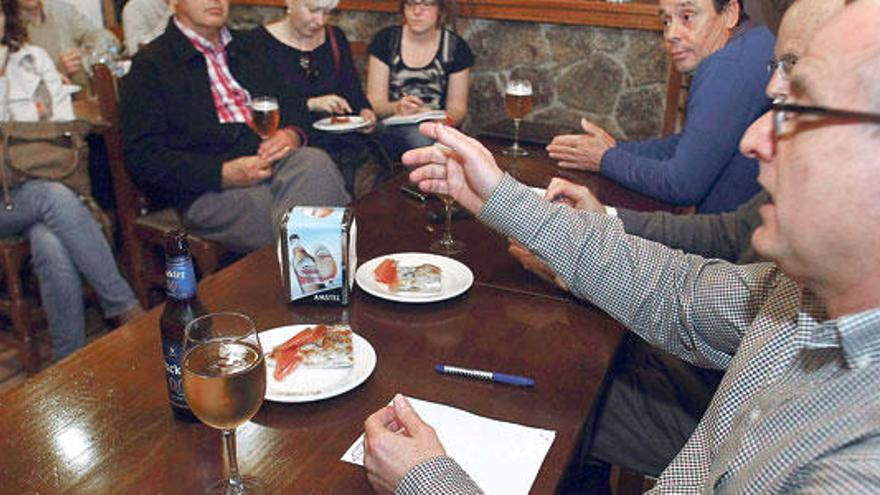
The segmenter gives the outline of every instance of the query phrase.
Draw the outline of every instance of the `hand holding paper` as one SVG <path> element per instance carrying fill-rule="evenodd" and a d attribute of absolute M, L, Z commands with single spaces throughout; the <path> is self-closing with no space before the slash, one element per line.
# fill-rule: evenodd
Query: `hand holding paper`
<path fill-rule="evenodd" d="M 413 409 L 409 402 L 398 393 L 394 398 L 392 404 L 376 412 L 365 421 L 364 463 L 369 481 L 378 492 L 393 492 L 407 472 L 420 463 L 430 458 L 445 455 L 445 451 L 432 427 L 423 421 Z"/>

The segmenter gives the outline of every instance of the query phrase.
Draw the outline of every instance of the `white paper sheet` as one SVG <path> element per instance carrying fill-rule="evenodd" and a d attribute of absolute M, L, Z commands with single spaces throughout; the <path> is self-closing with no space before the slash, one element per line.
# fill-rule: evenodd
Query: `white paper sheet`
<path fill-rule="evenodd" d="M 410 115 L 396 115 L 383 119 L 382 122 L 386 126 L 413 124 L 428 120 L 437 120 L 446 121 L 446 113 L 442 110 L 433 110 Z"/>
<path fill-rule="evenodd" d="M 555 431 L 529 427 L 479 416 L 453 407 L 417 399 L 409 398 L 410 402 L 422 419 L 433 426 L 448 454 L 455 459 L 487 494 L 528 494 L 546 455 L 555 438 Z M 363 466 L 363 433 L 342 457 L 343 461 Z"/>

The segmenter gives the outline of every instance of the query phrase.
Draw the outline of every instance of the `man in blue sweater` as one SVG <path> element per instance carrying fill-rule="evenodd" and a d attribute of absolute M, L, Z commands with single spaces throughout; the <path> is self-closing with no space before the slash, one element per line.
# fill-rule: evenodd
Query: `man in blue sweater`
<path fill-rule="evenodd" d="M 557 136 L 546 149 L 561 167 L 595 171 L 629 188 L 671 204 L 686 206 L 696 205 L 698 213 L 715 213 L 733 210 L 761 190 L 757 182 L 757 163 L 739 153 L 738 144 L 747 127 L 769 109 L 770 101 L 763 92 L 768 80 L 767 62 L 773 58 L 774 36 L 764 27 L 753 27 L 745 20 L 740 0 L 660 0 L 661 18 L 664 24 L 664 43 L 673 63 L 681 73 L 694 73 L 689 92 L 686 121 L 682 132 L 662 139 L 618 143 L 607 132 L 585 119 L 581 123 L 585 134 Z"/>

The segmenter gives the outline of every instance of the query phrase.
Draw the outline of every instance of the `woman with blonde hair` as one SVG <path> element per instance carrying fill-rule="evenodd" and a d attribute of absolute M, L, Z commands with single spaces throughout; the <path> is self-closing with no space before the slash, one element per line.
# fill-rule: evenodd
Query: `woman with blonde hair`
<path fill-rule="evenodd" d="M 285 17 L 275 22 L 257 28 L 250 33 L 253 42 L 268 55 L 279 75 L 286 83 L 300 89 L 306 101 L 312 123 L 330 115 L 356 115 L 362 117 L 368 125 L 360 130 L 367 132 L 371 131 L 376 121 L 376 116 L 362 88 L 360 79 L 355 68 L 349 43 L 345 34 L 340 28 L 327 25 L 327 19 L 340 0 L 286 0 L 287 12 Z M 312 145 L 324 149 L 340 167 L 349 190 L 353 189 L 354 169 L 366 159 L 366 149 L 363 135 L 359 133 L 339 134 L 327 134 L 308 129 Z"/>

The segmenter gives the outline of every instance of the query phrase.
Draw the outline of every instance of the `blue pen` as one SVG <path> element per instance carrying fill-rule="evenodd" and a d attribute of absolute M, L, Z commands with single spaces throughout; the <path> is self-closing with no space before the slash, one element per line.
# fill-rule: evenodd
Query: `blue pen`
<path fill-rule="evenodd" d="M 534 380 L 530 378 L 502 373 L 470 369 L 440 364 L 436 364 L 435 370 L 440 373 L 444 374 L 491 381 L 524 387 L 531 387 L 535 384 Z"/>

